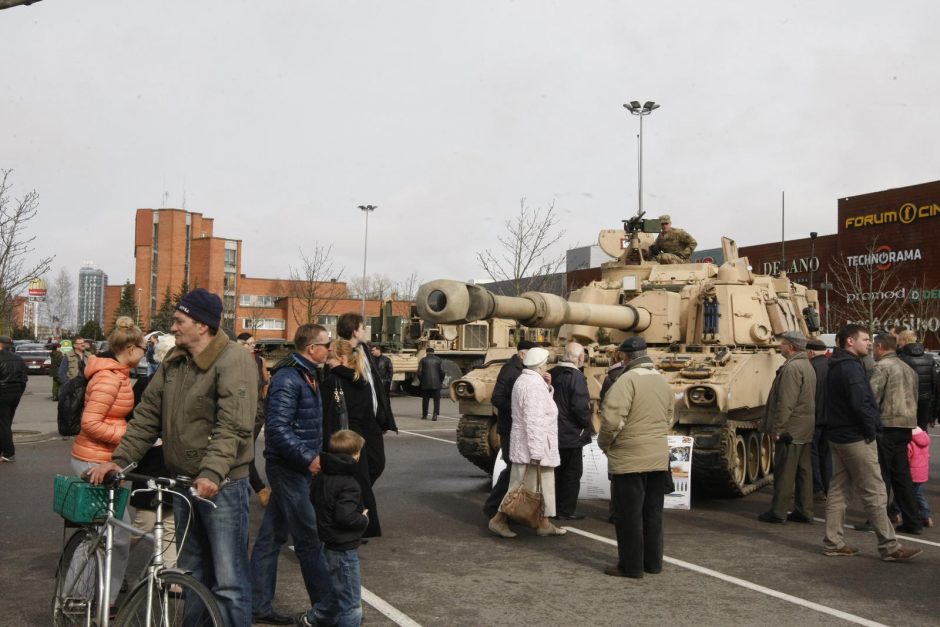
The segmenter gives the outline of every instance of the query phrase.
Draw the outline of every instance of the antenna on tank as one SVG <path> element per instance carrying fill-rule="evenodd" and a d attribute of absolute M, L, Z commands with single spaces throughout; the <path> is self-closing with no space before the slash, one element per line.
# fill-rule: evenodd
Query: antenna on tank
<path fill-rule="evenodd" d="M 781 191 L 781 266 L 785 271 L 786 266 L 785 245 L 785 191 Z"/>

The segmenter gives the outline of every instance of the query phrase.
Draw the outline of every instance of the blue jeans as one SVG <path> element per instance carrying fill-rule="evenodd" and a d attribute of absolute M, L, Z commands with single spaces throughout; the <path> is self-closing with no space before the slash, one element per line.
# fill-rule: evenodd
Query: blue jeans
<path fill-rule="evenodd" d="M 915 483 L 914 486 L 915 490 L 914 491 L 915 496 L 922 522 L 926 522 L 932 515 L 931 511 L 924 492 L 924 483 Z"/>
<path fill-rule="evenodd" d="M 318 533 L 315 510 L 310 499 L 310 489 L 313 477 L 309 473 L 295 471 L 279 464 L 268 462 L 266 466 L 267 479 L 272 491 L 272 497 L 265 511 L 261 527 L 255 542 L 251 557 L 251 572 L 253 588 L 252 609 L 256 615 L 271 614 L 277 575 L 277 559 L 288 533 L 294 540 L 296 553 L 311 606 L 330 596 L 329 572 Z"/>
<path fill-rule="evenodd" d="M 336 551 L 325 549 L 325 554 L 329 569 L 333 594 L 331 598 L 315 605 L 314 616 L 317 622 L 344 627 L 359 627 L 362 619 L 360 566 L 357 548 L 344 551 Z"/>
<path fill-rule="evenodd" d="M 183 498 L 174 496 L 174 507 L 178 543 L 185 538 L 185 544 L 179 545 L 178 567 L 189 572 L 208 587 L 217 598 L 225 625 L 232 627 L 251 627 L 251 603 L 250 572 L 247 548 L 248 544 L 249 480 L 245 478 L 223 484 L 212 500 L 218 509 L 194 499 L 186 498 L 192 505 L 192 516 Z M 187 616 L 187 625 L 195 622 Z"/>

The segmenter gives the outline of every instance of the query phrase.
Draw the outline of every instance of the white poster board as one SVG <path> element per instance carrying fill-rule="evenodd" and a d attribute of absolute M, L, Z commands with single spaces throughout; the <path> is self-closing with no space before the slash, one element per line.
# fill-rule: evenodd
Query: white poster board
<path fill-rule="evenodd" d="M 665 496 L 664 509 L 690 509 L 691 481 L 691 461 L 693 438 L 686 436 L 672 436 L 668 438 L 670 464 L 676 491 Z M 583 471 L 579 499 L 610 500 L 610 483 L 608 477 L 607 458 L 597 445 L 596 435 L 583 449 Z M 506 465 L 499 452 L 496 460 L 492 478 L 493 486 Z"/>

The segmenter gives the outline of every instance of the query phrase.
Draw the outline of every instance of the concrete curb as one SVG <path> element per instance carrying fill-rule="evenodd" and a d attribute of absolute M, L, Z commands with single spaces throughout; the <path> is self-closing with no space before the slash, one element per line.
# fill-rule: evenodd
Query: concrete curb
<path fill-rule="evenodd" d="M 13 437 L 14 443 L 20 443 L 39 442 L 60 439 L 69 439 L 62 436 L 57 432 L 46 432 L 30 430 L 13 430 Z"/>

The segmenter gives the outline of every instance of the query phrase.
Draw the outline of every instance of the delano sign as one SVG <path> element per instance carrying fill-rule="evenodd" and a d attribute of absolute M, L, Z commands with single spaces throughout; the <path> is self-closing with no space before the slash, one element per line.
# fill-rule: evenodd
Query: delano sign
<path fill-rule="evenodd" d="M 890 210 L 866 214 L 861 216 L 849 217 L 845 219 L 845 229 L 873 226 L 895 223 L 906 225 L 912 224 L 916 221 L 935 217 L 940 214 L 940 205 L 935 203 L 923 205 L 919 207 L 912 203 L 906 203 L 896 210 Z"/>

